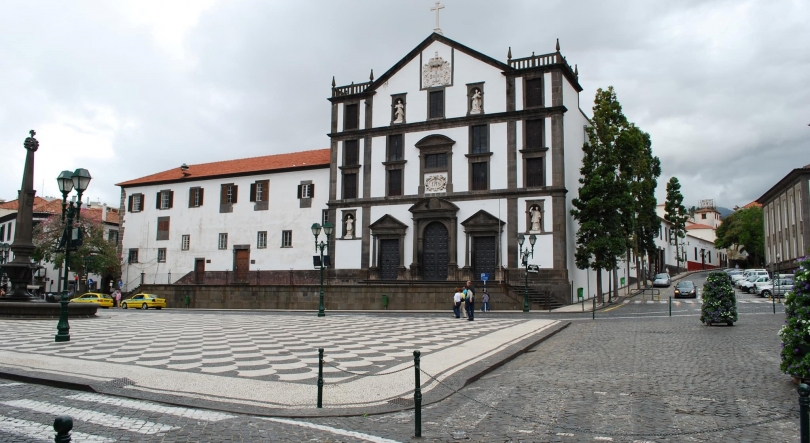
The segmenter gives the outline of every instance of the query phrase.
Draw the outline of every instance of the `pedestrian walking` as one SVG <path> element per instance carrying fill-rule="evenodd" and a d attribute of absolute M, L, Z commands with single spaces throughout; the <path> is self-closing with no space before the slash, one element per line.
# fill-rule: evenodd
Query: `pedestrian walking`
<path fill-rule="evenodd" d="M 455 288 L 455 290 L 453 302 L 453 312 L 455 316 L 455 318 L 460 318 L 460 308 L 462 295 L 461 290 L 461 288 Z"/>
<path fill-rule="evenodd" d="M 115 303 L 115 307 L 119 307 L 120 306 L 121 294 L 120 290 L 116 289 L 113 296 Z"/>
<path fill-rule="evenodd" d="M 489 305 L 490 299 L 487 288 L 486 287 L 482 289 L 482 305 L 481 310 L 482 312 L 486 312 L 491 310 Z"/>
<path fill-rule="evenodd" d="M 473 286 L 471 281 L 467 281 L 467 285 L 465 289 L 466 293 L 465 305 L 465 309 L 468 314 L 468 320 L 473 322 L 474 318 L 475 305 L 474 304 L 475 300 L 474 295 L 475 297 L 475 290 Z"/>

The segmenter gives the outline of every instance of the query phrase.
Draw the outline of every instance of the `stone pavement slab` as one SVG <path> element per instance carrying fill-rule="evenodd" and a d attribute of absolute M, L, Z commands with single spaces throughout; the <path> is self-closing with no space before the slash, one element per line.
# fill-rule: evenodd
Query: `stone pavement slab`
<path fill-rule="evenodd" d="M 346 413 L 352 410 L 376 412 L 407 407 L 414 389 L 413 350 L 422 352 L 422 369 L 436 378 L 422 377 L 425 400 L 439 400 L 430 396 L 438 380 L 462 386 L 564 326 L 552 320 L 479 317 L 474 323 L 453 318 L 385 317 L 362 315 L 333 315 L 323 318 L 307 315 L 282 314 L 264 315 L 175 314 L 171 312 L 103 310 L 99 318 L 71 321 L 71 342 L 53 343 L 54 321 L 0 319 L 0 373 L 57 380 L 65 379 L 91 386 L 93 390 L 147 399 L 263 413 L 300 415 Z M 324 410 L 316 410 L 317 348 L 325 348 Z"/>

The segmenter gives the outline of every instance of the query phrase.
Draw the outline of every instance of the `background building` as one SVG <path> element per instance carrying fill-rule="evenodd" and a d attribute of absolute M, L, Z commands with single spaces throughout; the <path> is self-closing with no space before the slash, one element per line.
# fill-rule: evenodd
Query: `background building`
<path fill-rule="evenodd" d="M 765 259 L 768 264 L 782 270 L 792 270 L 798 267 L 797 259 L 805 256 L 808 252 L 808 247 L 805 239 L 810 238 L 810 227 L 804 224 L 804 220 L 810 219 L 810 201 L 808 197 L 810 178 L 810 165 L 794 169 L 772 187 L 757 200 L 763 207 L 765 239 Z"/>

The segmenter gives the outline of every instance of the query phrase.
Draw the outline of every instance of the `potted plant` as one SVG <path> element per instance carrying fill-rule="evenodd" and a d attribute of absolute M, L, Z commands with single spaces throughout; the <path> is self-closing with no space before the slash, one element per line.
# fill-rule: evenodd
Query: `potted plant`
<path fill-rule="evenodd" d="M 796 381 L 810 378 L 810 258 L 805 257 L 800 260 L 800 266 L 794 277 L 794 287 L 787 295 L 785 299 L 785 308 L 786 318 L 785 323 L 778 333 L 782 341 L 781 360 L 780 369 L 785 373 L 793 376 Z"/>
<path fill-rule="evenodd" d="M 735 294 L 732 286 L 730 277 L 725 272 L 719 271 L 713 271 L 708 274 L 708 278 L 703 288 L 703 301 L 700 320 L 707 325 L 718 324 L 725 324 L 731 327 L 738 319 Z"/>

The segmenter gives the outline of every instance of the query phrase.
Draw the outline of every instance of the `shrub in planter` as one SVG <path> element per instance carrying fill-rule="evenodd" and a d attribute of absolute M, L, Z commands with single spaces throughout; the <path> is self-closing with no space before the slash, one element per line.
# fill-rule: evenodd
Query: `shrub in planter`
<path fill-rule="evenodd" d="M 801 379 L 810 379 L 810 328 L 810 258 L 800 258 L 800 266 L 794 277 L 794 289 L 787 294 L 785 301 L 786 322 L 779 332 L 782 342 L 781 360 L 780 369 L 785 373 Z"/>
<path fill-rule="evenodd" d="M 724 323 L 730 325 L 737 321 L 738 317 L 735 294 L 732 286 L 730 277 L 725 272 L 719 271 L 713 271 L 708 274 L 707 280 L 703 287 L 703 301 L 700 320 L 707 325 L 711 324 Z"/>

